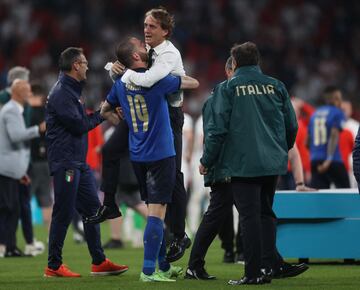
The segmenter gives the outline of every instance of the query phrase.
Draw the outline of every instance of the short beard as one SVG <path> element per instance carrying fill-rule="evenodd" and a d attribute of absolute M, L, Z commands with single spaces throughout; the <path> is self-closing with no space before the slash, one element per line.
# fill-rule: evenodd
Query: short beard
<path fill-rule="evenodd" d="M 138 54 L 139 54 L 142 61 L 148 63 L 149 58 L 147 53 L 142 52 L 138 52 Z"/>

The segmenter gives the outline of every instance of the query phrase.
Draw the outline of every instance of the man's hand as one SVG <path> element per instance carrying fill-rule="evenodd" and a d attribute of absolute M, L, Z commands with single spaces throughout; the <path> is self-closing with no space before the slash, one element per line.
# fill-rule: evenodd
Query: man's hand
<path fill-rule="evenodd" d="M 296 191 L 305 192 L 313 191 L 317 191 L 317 189 L 311 188 L 305 185 L 306 184 L 301 184 L 300 186 L 300 184 L 296 186 Z"/>
<path fill-rule="evenodd" d="M 120 107 L 116 107 L 115 110 L 115 112 L 117 115 L 119 119 L 123 120 L 124 118 L 124 114 L 122 108 L 123 107 L 118 106 Z"/>
<path fill-rule="evenodd" d="M 331 164 L 331 160 L 325 160 L 323 163 L 318 165 L 317 168 L 318 172 L 321 173 L 325 173 L 329 168 Z"/>
<path fill-rule="evenodd" d="M 115 112 L 111 105 L 106 101 L 103 103 L 102 103 L 100 111 L 101 116 L 110 122 L 114 125 L 118 125 L 120 121 L 120 118 L 117 112 Z"/>
<path fill-rule="evenodd" d="M 117 125 L 120 123 L 121 119 L 120 117 L 119 119 L 119 115 L 115 112 L 110 112 L 106 118 L 109 122 L 116 126 Z"/>
<path fill-rule="evenodd" d="M 46 129 L 46 124 L 44 120 L 43 122 L 42 122 L 38 125 L 39 127 L 39 132 L 40 134 L 45 133 Z"/>
<path fill-rule="evenodd" d="M 28 185 L 31 183 L 31 180 L 29 176 L 28 175 L 24 175 L 19 181 L 20 183 L 27 186 Z"/>
<path fill-rule="evenodd" d="M 114 62 L 111 68 L 111 72 L 116 75 L 123 75 L 125 73 L 126 67 L 118 61 L 117 61 L 115 62 Z"/>
<path fill-rule="evenodd" d="M 199 166 L 199 173 L 202 175 L 207 175 L 208 173 L 208 169 L 204 166 L 201 164 Z"/>

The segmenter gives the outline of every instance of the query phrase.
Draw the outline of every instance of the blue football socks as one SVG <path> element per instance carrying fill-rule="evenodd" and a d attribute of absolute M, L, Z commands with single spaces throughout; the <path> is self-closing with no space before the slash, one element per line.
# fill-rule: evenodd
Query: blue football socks
<path fill-rule="evenodd" d="M 144 233 L 144 256 L 143 273 L 147 275 L 151 275 L 155 272 L 156 262 L 159 255 L 161 244 L 163 240 L 163 222 L 160 218 L 152 216 L 148 216 L 147 221 L 146 227 Z"/>
<path fill-rule="evenodd" d="M 166 259 L 166 246 L 165 235 L 163 232 L 163 237 L 159 253 L 158 257 L 159 269 L 164 272 L 168 271 L 170 268 L 170 264 Z"/>

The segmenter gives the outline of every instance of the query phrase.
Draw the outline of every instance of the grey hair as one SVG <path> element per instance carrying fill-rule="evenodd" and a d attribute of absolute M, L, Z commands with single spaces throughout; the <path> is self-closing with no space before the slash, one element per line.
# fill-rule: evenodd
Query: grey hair
<path fill-rule="evenodd" d="M 29 78 L 30 72 L 27 68 L 20 66 L 15 66 L 9 70 L 7 77 L 7 82 L 9 86 L 12 84 L 15 79 L 19 79 L 29 81 Z"/>

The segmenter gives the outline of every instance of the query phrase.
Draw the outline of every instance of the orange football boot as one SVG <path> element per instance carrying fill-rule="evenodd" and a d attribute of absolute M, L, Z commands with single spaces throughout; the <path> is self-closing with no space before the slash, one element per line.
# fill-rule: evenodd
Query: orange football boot
<path fill-rule="evenodd" d="M 108 259 L 106 258 L 100 265 L 96 265 L 92 264 L 91 270 L 91 274 L 94 275 L 104 275 L 102 276 L 109 275 L 118 275 L 127 271 L 128 270 L 128 266 L 124 265 L 119 265 L 115 264 Z"/>
<path fill-rule="evenodd" d="M 77 277 L 81 277 L 81 275 L 77 273 L 73 272 L 64 264 L 63 264 L 56 270 L 51 269 L 48 267 L 46 267 L 44 273 L 44 277 L 70 277 L 74 278 Z"/>

